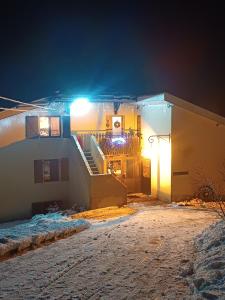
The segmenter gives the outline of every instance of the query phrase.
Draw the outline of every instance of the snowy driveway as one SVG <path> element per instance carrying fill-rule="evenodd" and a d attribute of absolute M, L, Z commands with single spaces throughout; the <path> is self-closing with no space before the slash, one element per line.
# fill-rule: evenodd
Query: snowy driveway
<path fill-rule="evenodd" d="M 90 229 L 52 244 L 0 263 L 0 299 L 19 299 L 131 299 L 191 299 L 189 288 L 184 277 L 180 276 L 189 265 L 194 256 L 194 249 L 192 239 L 204 229 L 214 222 L 217 217 L 214 213 L 202 210 L 183 208 L 162 207 L 158 206 L 154 207 L 138 204 L 139 211 L 134 215 L 112 221 L 95 223 Z"/>

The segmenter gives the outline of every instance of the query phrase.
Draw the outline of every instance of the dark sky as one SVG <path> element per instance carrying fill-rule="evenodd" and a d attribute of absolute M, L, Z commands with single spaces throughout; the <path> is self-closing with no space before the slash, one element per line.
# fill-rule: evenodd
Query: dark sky
<path fill-rule="evenodd" d="M 211 6 L 207 6 L 206 1 L 202 2 L 180 1 L 174 4 L 170 1 L 158 1 L 156 6 L 153 1 L 123 1 L 99 1 L 95 0 L 85 1 L 48 1 L 24 0 L 12 1 L 1 1 L 0 8 L 0 35 L 1 39 L 0 54 L 0 95 L 27 101 L 54 94 L 57 89 L 63 93 L 96 94 L 112 93 L 119 94 L 151 94 L 166 91 L 219 113 L 225 115 L 225 10 L 215 1 L 211 1 Z M 0 105 L 7 105 L 4 101 Z"/>

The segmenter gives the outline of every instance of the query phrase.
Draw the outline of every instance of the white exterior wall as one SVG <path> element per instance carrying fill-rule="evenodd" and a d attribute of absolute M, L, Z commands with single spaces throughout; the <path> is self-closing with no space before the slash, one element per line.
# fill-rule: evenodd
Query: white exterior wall
<path fill-rule="evenodd" d="M 214 182 L 221 191 L 223 193 L 225 193 L 225 185 L 219 172 L 222 168 L 222 164 L 225 160 L 225 125 L 216 122 L 197 113 L 191 112 L 174 105 L 172 115 L 172 197 L 172 201 L 179 201 L 191 197 L 197 190 L 200 184 L 206 184 L 208 180 Z M 179 175 L 179 172 L 185 172 L 187 175 Z"/>
<path fill-rule="evenodd" d="M 64 107 L 62 104 L 58 103 L 55 105 L 49 105 L 56 110 L 52 110 L 54 109 L 46 110 L 37 108 L 33 109 L 27 108 L 22 108 L 24 109 L 28 109 L 28 111 L 20 113 L 15 114 L 14 112 L 1 112 L 0 115 L 0 147 L 3 147 L 9 145 L 18 141 L 24 140 L 26 137 L 26 123 L 25 125 L 26 116 L 58 116 L 62 115 L 63 112 L 64 114 Z"/>
<path fill-rule="evenodd" d="M 88 130 L 106 130 L 106 115 L 115 115 L 114 110 L 113 103 L 91 103 L 91 107 L 88 113 L 84 115 L 80 116 L 71 116 L 71 131 Z M 117 113 L 119 115 L 123 115 L 125 118 L 125 129 L 130 129 L 128 128 L 136 129 L 137 125 L 137 119 L 136 106 L 132 104 L 124 103 L 126 104 L 121 104 Z"/>
<path fill-rule="evenodd" d="M 153 196 L 163 200 L 170 200 L 171 194 L 171 153 L 170 147 L 169 138 L 165 137 L 165 140 L 163 139 L 154 138 L 154 142 L 151 144 L 149 143 L 148 138 L 153 135 L 169 135 L 171 132 L 171 107 L 166 103 L 151 105 L 146 103 L 142 107 L 141 105 L 139 109 L 141 116 L 142 140 L 142 156 L 151 159 L 151 193 Z"/>
<path fill-rule="evenodd" d="M 39 139 L 25 140 L 0 149 L 0 221 L 11 219 L 26 218 L 31 216 L 32 203 L 49 201 L 62 200 L 67 202 L 69 198 L 69 181 L 65 182 L 60 181 L 56 182 L 38 183 L 34 183 L 34 160 L 47 159 L 58 159 L 70 156 L 69 155 L 69 149 L 71 141 L 69 139 L 55 138 L 48 138 L 44 139 Z"/>

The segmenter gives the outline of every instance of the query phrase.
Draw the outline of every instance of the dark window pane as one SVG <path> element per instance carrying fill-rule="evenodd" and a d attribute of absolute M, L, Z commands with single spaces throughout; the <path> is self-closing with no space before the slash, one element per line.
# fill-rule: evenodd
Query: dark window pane
<path fill-rule="evenodd" d="M 50 161 L 48 160 L 44 160 L 43 163 L 43 174 L 44 182 L 51 181 L 51 174 L 50 170 L 51 166 L 50 165 Z"/>
<path fill-rule="evenodd" d="M 49 160 L 50 164 L 50 175 L 51 181 L 59 181 L 59 160 L 55 159 L 51 160 Z"/>

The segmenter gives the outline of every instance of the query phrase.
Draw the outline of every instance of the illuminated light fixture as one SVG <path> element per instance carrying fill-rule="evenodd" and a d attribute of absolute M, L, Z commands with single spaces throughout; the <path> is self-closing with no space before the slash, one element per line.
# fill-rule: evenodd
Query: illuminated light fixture
<path fill-rule="evenodd" d="M 82 116 L 88 113 L 90 110 L 92 106 L 92 104 L 90 103 L 88 98 L 87 98 L 82 97 L 75 99 L 70 106 L 70 114 L 73 116 Z"/>
<path fill-rule="evenodd" d="M 119 144 L 125 144 L 126 142 L 126 140 L 122 137 L 116 137 L 112 138 L 112 143 Z"/>

